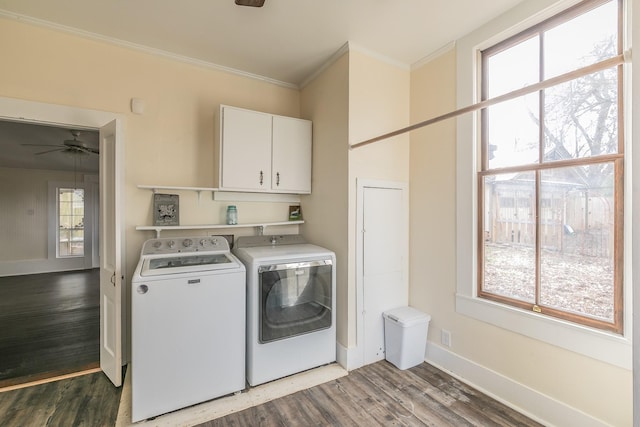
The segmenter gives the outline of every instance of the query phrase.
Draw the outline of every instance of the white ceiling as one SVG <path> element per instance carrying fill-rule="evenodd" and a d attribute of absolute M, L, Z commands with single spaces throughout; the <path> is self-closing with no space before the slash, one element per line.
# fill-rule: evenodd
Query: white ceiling
<path fill-rule="evenodd" d="M 408 68 L 517 4 L 522 0 L 267 0 L 262 8 L 238 6 L 231 0 L 0 0 L 0 17 L 19 20 L 172 56 L 254 76 L 288 86 L 300 87 L 347 43 L 386 60 Z M 20 144 L 39 142 L 49 145 L 59 144 L 69 137 L 69 129 L 27 126 L 0 122 L 0 166 L 60 169 L 74 167 L 69 157 L 57 152 L 34 156 L 38 147 L 25 147 Z M 97 146 L 97 135 L 85 134 L 79 138 Z"/>

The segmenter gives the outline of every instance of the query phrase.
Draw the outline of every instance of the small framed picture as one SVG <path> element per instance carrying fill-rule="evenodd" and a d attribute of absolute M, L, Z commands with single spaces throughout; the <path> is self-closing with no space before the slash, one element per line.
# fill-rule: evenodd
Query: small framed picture
<path fill-rule="evenodd" d="M 166 226 L 179 225 L 179 196 L 174 194 L 154 194 L 154 202 L 153 206 L 154 212 L 154 217 L 153 222 L 155 226 Z"/>
<path fill-rule="evenodd" d="M 289 206 L 289 220 L 291 221 L 295 221 L 302 220 L 302 216 L 301 207 L 299 206 Z"/>

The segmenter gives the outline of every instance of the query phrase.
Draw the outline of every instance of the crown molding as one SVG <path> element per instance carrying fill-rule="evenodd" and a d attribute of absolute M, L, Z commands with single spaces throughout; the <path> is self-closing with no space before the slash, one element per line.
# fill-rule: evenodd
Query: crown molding
<path fill-rule="evenodd" d="M 52 22 L 31 17 L 0 9 L 0 17 L 41 27 L 52 30 L 61 32 L 88 39 L 102 42 L 122 47 L 144 53 L 183 63 L 200 67 L 228 73 L 243 77 L 261 81 L 290 89 L 299 89 L 298 85 L 239 70 L 213 63 L 138 44 L 111 37 L 105 36 Z"/>
<path fill-rule="evenodd" d="M 423 66 L 441 56 L 455 49 L 456 45 L 456 41 L 452 41 L 433 52 L 416 62 L 411 65 L 411 71 L 418 69 Z"/>
<path fill-rule="evenodd" d="M 346 53 L 352 51 L 361 53 L 404 70 L 410 70 L 410 66 L 406 64 L 365 48 L 350 41 L 348 41 L 341 46 L 331 57 L 299 85 L 300 89 L 302 89 L 316 78 L 337 61 L 341 57 Z"/>

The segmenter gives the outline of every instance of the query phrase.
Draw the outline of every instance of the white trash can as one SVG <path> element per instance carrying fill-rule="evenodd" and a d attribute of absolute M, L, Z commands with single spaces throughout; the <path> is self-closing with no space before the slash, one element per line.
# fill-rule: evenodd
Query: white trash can
<path fill-rule="evenodd" d="M 430 320 L 430 316 L 412 307 L 400 307 L 383 313 L 384 323 L 385 358 L 397 367 L 402 370 L 410 368 L 424 362 L 428 330 L 428 325 Z"/>

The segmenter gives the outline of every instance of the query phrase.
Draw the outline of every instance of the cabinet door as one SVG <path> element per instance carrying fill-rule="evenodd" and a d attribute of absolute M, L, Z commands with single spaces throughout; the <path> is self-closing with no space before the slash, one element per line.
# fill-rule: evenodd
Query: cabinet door
<path fill-rule="evenodd" d="M 311 193 L 311 166 L 312 144 L 312 121 L 279 116 L 273 116 L 272 157 L 272 167 L 271 186 L 274 191 L 302 193 Z"/>
<path fill-rule="evenodd" d="M 220 188 L 235 190 L 258 190 L 269 191 L 271 187 L 271 130 L 272 116 L 264 113 L 228 107 L 224 107 L 222 111 L 222 124 L 221 177 Z"/>

